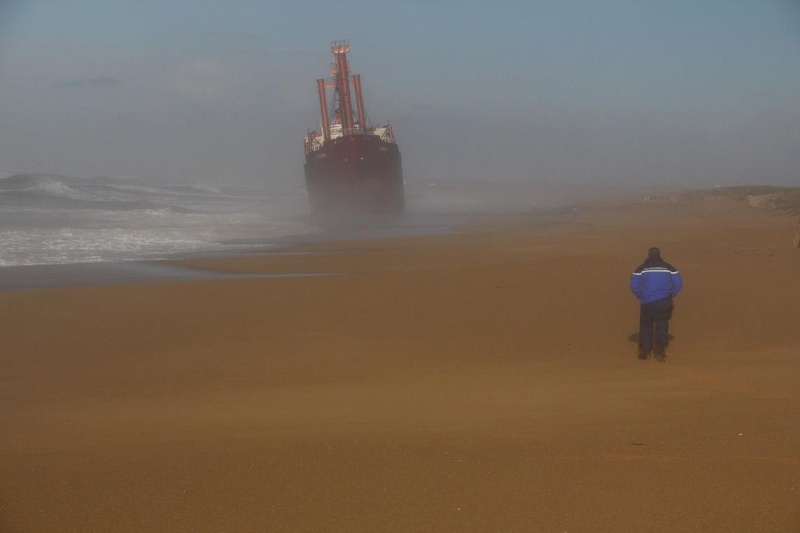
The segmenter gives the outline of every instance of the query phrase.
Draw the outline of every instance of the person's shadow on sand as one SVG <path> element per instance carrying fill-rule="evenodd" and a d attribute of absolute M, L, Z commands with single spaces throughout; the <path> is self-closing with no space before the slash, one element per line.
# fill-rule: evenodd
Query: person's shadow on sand
<path fill-rule="evenodd" d="M 640 339 L 640 335 L 639 332 L 637 332 L 630 335 L 629 334 L 628 340 L 637 344 L 638 345 Z M 674 338 L 673 334 L 669 334 L 667 340 L 671 342 Z"/>

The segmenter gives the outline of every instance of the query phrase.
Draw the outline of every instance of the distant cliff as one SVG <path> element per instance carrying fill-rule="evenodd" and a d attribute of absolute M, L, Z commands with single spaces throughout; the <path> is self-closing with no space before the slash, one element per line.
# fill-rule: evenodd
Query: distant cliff
<path fill-rule="evenodd" d="M 688 199 L 702 199 L 725 198 L 740 200 L 755 208 L 773 210 L 783 213 L 800 213 L 800 187 L 749 186 L 736 186 L 734 187 L 718 187 L 710 190 L 686 192 L 681 196 Z"/>

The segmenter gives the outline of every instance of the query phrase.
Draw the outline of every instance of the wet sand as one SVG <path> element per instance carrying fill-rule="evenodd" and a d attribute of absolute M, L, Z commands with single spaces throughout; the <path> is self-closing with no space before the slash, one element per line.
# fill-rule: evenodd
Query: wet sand
<path fill-rule="evenodd" d="M 183 267 L 256 277 L 0 291 L 3 375 L 0 390 L 0 531 L 567 531 L 571 532 L 800 531 L 800 344 L 797 297 L 800 292 L 800 253 L 791 247 L 797 218 L 774 215 L 724 200 L 591 205 L 563 224 L 543 225 L 533 216 L 487 218 L 483 227 L 461 234 L 312 243 L 290 251 L 315 253 L 191 259 Z M 686 287 L 677 300 L 666 364 L 635 357 L 638 305 L 628 289 L 628 275 L 654 244 L 682 271 Z M 339 273 L 334 276 L 282 277 L 313 272 Z"/>

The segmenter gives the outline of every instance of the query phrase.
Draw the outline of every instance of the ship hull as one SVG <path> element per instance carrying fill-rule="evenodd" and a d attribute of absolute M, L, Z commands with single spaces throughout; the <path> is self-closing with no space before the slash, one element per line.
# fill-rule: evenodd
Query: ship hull
<path fill-rule="evenodd" d="M 404 211 L 404 187 L 400 152 L 396 144 L 385 142 L 375 135 L 355 134 L 326 141 L 321 149 L 307 153 L 304 169 L 310 208 L 313 215 L 352 213 L 396 214 Z"/>

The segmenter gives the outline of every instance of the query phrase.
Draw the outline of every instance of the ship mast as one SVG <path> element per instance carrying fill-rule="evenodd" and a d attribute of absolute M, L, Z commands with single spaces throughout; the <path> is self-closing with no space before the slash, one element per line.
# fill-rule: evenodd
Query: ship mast
<path fill-rule="evenodd" d="M 361 78 L 360 74 L 354 74 L 353 77 L 353 84 L 355 92 L 356 98 L 358 121 L 360 126 L 363 131 L 366 131 L 366 119 L 361 88 Z"/>
<path fill-rule="evenodd" d="M 350 88 L 350 75 L 346 55 L 351 49 L 349 41 L 344 40 L 331 42 L 331 50 L 335 57 L 336 71 L 335 77 L 336 89 L 339 95 L 340 110 L 343 134 L 351 133 L 353 128 L 353 118 Z"/>
<path fill-rule="evenodd" d="M 349 135 L 357 132 L 368 133 L 366 112 L 365 112 L 360 74 L 350 74 L 349 66 L 346 55 L 352 49 L 348 40 L 332 41 L 330 47 L 335 59 L 331 66 L 332 80 L 317 79 L 317 85 L 321 117 L 322 133 L 323 142 L 331 140 L 333 136 L 332 125 L 341 124 L 341 135 Z M 338 120 L 331 121 L 326 94 L 327 89 L 335 89 Z M 354 90 L 357 117 L 353 116 L 353 106 L 350 88 L 351 84 Z M 358 122 L 354 124 L 354 118 Z"/>
<path fill-rule="evenodd" d="M 331 132 L 329 119 L 328 115 L 327 104 L 325 93 L 325 79 L 317 79 L 318 93 L 319 97 L 320 109 L 322 118 L 321 123 L 323 135 L 323 140 L 327 141 L 331 140 Z"/>

